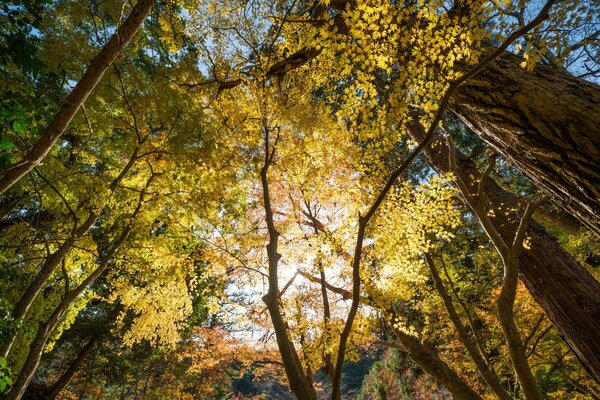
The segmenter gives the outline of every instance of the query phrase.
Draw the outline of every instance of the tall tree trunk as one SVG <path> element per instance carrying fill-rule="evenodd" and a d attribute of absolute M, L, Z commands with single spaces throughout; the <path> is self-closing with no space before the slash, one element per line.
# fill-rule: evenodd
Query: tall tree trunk
<path fill-rule="evenodd" d="M 27 288 L 15 306 L 11 314 L 11 318 L 16 321 L 20 320 L 24 320 L 30 308 L 43 287 L 63 260 L 65 259 L 81 237 L 88 232 L 88 231 L 98 218 L 98 213 L 91 212 L 88 217 L 71 235 L 68 239 L 64 241 L 58 249 L 46 259 L 39 272 Z M 7 358 L 14 342 L 19 332 L 15 330 L 7 336 L 0 346 L 0 356 Z"/>
<path fill-rule="evenodd" d="M 600 283 L 570 255 L 562 249 L 555 239 L 538 224 L 532 221 L 529 226 L 528 233 L 531 237 L 530 250 L 524 250 L 520 257 L 520 277 L 535 300 L 540 305 L 554 325 L 591 375 L 600 383 L 600 314 Z M 495 216 L 490 218 L 496 229 L 505 241 L 512 243 L 519 221 L 519 216 L 510 210 L 519 208 L 517 198 L 497 185 L 492 179 L 488 179 L 485 188 L 486 199 L 489 203 L 489 208 L 495 210 Z M 457 166 L 457 172 L 468 185 L 469 193 L 462 193 L 464 201 L 471 209 L 475 209 L 477 200 L 477 185 L 481 175 L 474 162 L 457 151 L 455 155 Z M 446 145 L 438 143 L 436 147 L 428 146 L 424 154 L 433 167 L 440 172 L 449 172 L 449 153 Z M 425 135 L 420 125 L 414 123 L 409 126 L 408 132 L 413 139 L 421 141 Z"/>
<path fill-rule="evenodd" d="M 268 171 L 274 155 L 274 148 L 270 148 L 269 135 L 269 127 L 263 121 L 263 128 L 265 136 L 265 159 L 264 164 L 260 172 L 265 218 L 267 224 L 269 241 L 267 245 L 268 273 L 268 291 L 262 299 L 266 306 L 272 322 L 278 347 L 289 384 L 290 389 L 298 400 L 316 400 L 317 396 L 310 379 L 304 369 L 290 334 L 288 324 L 281 306 L 278 278 L 278 268 L 281 255 L 278 251 L 278 239 L 280 235 L 275 226 L 273 208 L 272 210 L 268 176 Z"/>
<path fill-rule="evenodd" d="M 131 232 L 131 228 L 127 225 L 107 253 L 101 260 L 97 268 L 75 288 L 67 292 L 57 307 L 53 312 L 47 321 L 40 326 L 32 342 L 25 362 L 13 386 L 6 396 L 6 400 L 20 400 L 24 394 L 39 365 L 46 344 L 51 334 L 63 317 L 72 303 L 78 298 L 80 294 L 99 278 L 109 266 L 110 262 L 123 244 L 128 238 Z M 137 207 L 135 214 L 136 214 L 140 207 Z"/>
<path fill-rule="evenodd" d="M 131 225 L 127 224 L 105 253 L 99 258 L 98 266 L 77 286 L 70 290 L 66 291 L 60 303 L 54 310 L 46 322 L 41 324 L 30 346 L 28 354 L 23 366 L 16 379 L 14 384 L 6 396 L 5 400 L 20 400 L 23 396 L 33 377 L 39 365 L 46 344 L 51 334 L 66 313 L 73 302 L 110 267 L 111 262 L 128 239 L 132 231 Z M 148 189 L 155 176 L 154 172 L 149 178 L 139 195 L 137 205 L 129 218 L 132 221 L 137 217 L 142 207 Z"/>
<path fill-rule="evenodd" d="M 502 400 L 512 400 L 512 397 L 503 386 L 493 369 L 487 362 L 483 353 L 478 347 L 475 338 L 476 332 L 472 331 L 473 337 L 470 336 L 465 325 L 463 324 L 451 298 L 446 289 L 444 284 L 430 255 L 426 253 L 425 258 L 432 275 L 434 285 L 444 304 L 447 313 L 458 334 L 460 340 L 466 349 L 481 375 L 487 384 L 497 397 Z"/>
<path fill-rule="evenodd" d="M 519 66 L 521 59 L 505 52 L 475 77 L 460 85 L 452 97 L 448 108 L 512 164 L 520 170 L 555 201 L 596 233 L 600 235 L 600 86 L 577 78 L 547 66 L 536 66 L 532 73 Z"/>
<path fill-rule="evenodd" d="M 154 4 L 154 0 L 139 0 L 127 19 L 96 56 L 91 63 L 81 79 L 66 99 L 50 124 L 45 130 L 32 149 L 16 164 L 7 169 L 0 178 L 0 194 L 5 192 L 41 162 L 62 135 L 72 119 L 110 66 L 125 46 L 138 30 Z"/>

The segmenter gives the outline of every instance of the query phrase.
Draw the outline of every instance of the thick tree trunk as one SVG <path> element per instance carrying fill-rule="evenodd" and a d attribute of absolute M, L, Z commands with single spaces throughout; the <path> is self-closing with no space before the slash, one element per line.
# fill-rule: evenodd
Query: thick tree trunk
<path fill-rule="evenodd" d="M 45 130 L 32 149 L 16 164 L 7 169 L 0 178 L 0 194 L 5 192 L 41 162 L 61 136 L 79 109 L 121 51 L 138 30 L 154 4 L 154 0 L 139 0 L 129 16 L 94 59 L 81 79 L 66 99 L 50 124 Z"/>
<path fill-rule="evenodd" d="M 537 303 L 541 306 L 558 331 L 594 378 L 600 383 L 600 283 L 570 255 L 538 224 L 532 221 L 529 226 L 528 234 L 531 238 L 530 250 L 524 250 L 520 257 L 520 277 Z M 519 209 L 518 200 L 510 193 L 504 190 L 490 178 L 486 183 L 486 197 L 489 209 L 494 210 L 495 217 L 490 218 L 496 229 L 506 242 L 512 243 L 520 219 L 511 209 Z M 474 162 L 457 152 L 456 156 L 457 172 L 468 185 L 469 193 L 462 193 L 465 203 L 473 210 L 476 206 L 477 185 L 481 175 Z M 424 154 L 433 167 L 440 172 L 449 172 L 448 146 L 438 143 L 436 147 L 428 146 Z M 410 124 L 408 131 L 412 138 L 420 142 L 425 135 L 420 125 Z"/>
<path fill-rule="evenodd" d="M 474 77 L 459 87 L 451 98 L 449 109 L 560 205 L 596 233 L 600 235 L 600 86 L 574 77 L 547 66 L 537 66 L 532 73 L 520 67 L 520 59 L 506 52 Z"/>

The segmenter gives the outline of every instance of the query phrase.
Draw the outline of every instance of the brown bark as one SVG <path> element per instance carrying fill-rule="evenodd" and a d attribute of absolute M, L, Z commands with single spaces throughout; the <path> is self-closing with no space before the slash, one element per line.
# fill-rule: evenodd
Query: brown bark
<path fill-rule="evenodd" d="M 92 337 L 80 351 L 75 359 L 68 368 L 60 377 L 50 389 L 47 400 L 54 400 L 58 395 L 71 381 L 87 357 L 95 348 L 98 336 Z"/>
<path fill-rule="evenodd" d="M 41 162 L 62 135 L 72 119 L 110 66 L 125 46 L 138 30 L 154 4 L 154 0 L 139 0 L 127 19 L 96 56 L 81 79 L 66 99 L 50 124 L 44 131 L 32 149 L 16 164 L 7 169 L 0 179 L 0 194 L 5 192 Z"/>
<path fill-rule="evenodd" d="M 28 355 L 22 368 L 14 384 L 9 392 L 6 396 L 6 400 L 20 400 L 24 394 L 39 365 L 45 346 L 53 330 L 58 324 L 70 306 L 84 290 L 100 276 L 108 266 L 109 261 L 129 235 L 131 229 L 127 227 L 122 234 L 111 250 L 96 269 L 76 288 L 68 292 L 46 322 L 40 326 L 37 333 L 30 346 Z"/>
<path fill-rule="evenodd" d="M 471 388 L 445 363 L 432 351 L 426 347 L 416 338 L 397 329 L 394 329 L 394 333 L 409 355 L 423 370 L 429 374 L 452 394 L 454 400 L 481 400 L 482 398 Z"/>
<path fill-rule="evenodd" d="M 520 67 L 520 59 L 505 52 L 476 76 L 460 86 L 453 95 L 449 105 L 449 109 L 546 193 L 566 210 L 595 232 L 600 235 L 600 86 L 577 78 L 547 66 L 537 65 L 532 73 Z"/>
<path fill-rule="evenodd" d="M 60 264 L 73 248 L 79 239 L 85 235 L 98 219 L 100 212 L 96 211 L 91 211 L 84 222 L 79 225 L 54 253 L 47 257 L 38 274 L 29 285 L 15 306 L 11 314 L 11 318 L 16 321 L 24 319 L 38 294 Z M 137 161 L 140 148 L 140 145 L 136 145 L 128 162 L 121 171 L 119 175 L 112 181 L 109 187 L 110 191 L 114 192 L 120 183 Z M 19 332 L 10 332 L 0 346 L 0 355 L 6 359 Z"/>
<path fill-rule="evenodd" d="M 542 206 L 536 211 L 535 218 L 546 224 L 548 224 L 566 233 L 574 235 L 580 232 L 583 226 L 576 218 L 566 212 L 562 209 L 556 209 L 549 207 Z"/>
<path fill-rule="evenodd" d="M 275 148 L 271 146 L 269 139 L 269 129 L 266 123 L 263 123 L 265 150 L 265 161 L 260 173 L 266 222 L 268 230 L 269 241 L 267 245 L 268 271 L 268 292 L 263 297 L 263 301 L 266 305 L 272 322 L 278 347 L 289 383 L 290 389 L 297 399 L 316 400 L 316 393 L 308 376 L 305 372 L 289 332 L 289 327 L 281 308 L 278 278 L 278 267 L 281 256 L 278 250 L 278 239 L 280 235 L 275 226 L 270 194 L 268 175 L 268 170 L 273 160 Z"/>
<path fill-rule="evenodd" d="M 395 335 L 398 339 L 400 343 L 384 341 L 377 341 L 376 344 L 394 348 L 406 353 L 425 371 L 443 386 L 452 394 L 454 399 L 461 400 L 481 400 L 481 397 L 443 361 L 439 357 L 433 350 L 423 344 L 415 337 L 405 333 L 397 329 L 393 329 Z M 341 296 L 345 300 L 353 298 L 353 292 L 345 289 L 336 287 L 325 281 L 325 286 L 328 290 Z M 322 283 L 321 279 L 306 273 L 300 272 L 304 277 L 310 281 L 316 283 Z M 396 314 L 391 310 L 382 310 L 394 320 Z M 363 298 L 362 301 L 366 304 L 373 305 L 376 309 L 378 304 L 371 304 L 367 299 Z"/>
<path fill-rule="evenodd" d="M 600 283 L 570 255 L 562 249 L 555 239 L 538 224 L 532 221 L 529 226 L 528 234 L 531 238 L 530 250 L 524 250 L 519 259 L 520 263 L 519 275 L 529 291 L 585 367 L 596 380 L 600 382 L 600 303 Z M 509 243 L 514 239 L 519 220 L 512 210 L 519 208 L 517 199 L 510 193 L 504 190 L 491 179 L 487 179 L 485 187 L 485 192 L 489 207 L 496 215 L 490 218 L 500 236 Z M 467 184 L 469 193 L 462 193 L 464 201 L 471 209 L 475 209 L 477 200 L 477 183 L 482 175 L 473 161 L 456 152 L 457 173 Z M 440 172 L 449 172 L 449 153 L 446 146 L 438 143 L 434 148 L 430 146 L 425 149 L 425 156 L 434 168 Z M 410 124 L 408 131 L 411 137 L 416 140 L 422 140 L 424 133 L 419 124 Z"/>
<path fill-rule="evenodd" d="M 543 400 L 542 395 L 529 364 L 524 346 L 514 318 L 514 305 L 518 284 L 519 260 L 524 248 L 523 244 L 532 215 L 540 204 L 528 204 L 523 216 L 519 220 L 519 226 L 510 242 L 500 235 L 490 218 L 490 210 L 486 205 L 485 185 L 494 169 L 496 160 L 494 156 L 481 176 L 477 185 L 476 202 L 474 213 L 502 259 L 504 272 L 500 293 L 496 300 L 498 319 L 501 326 L 513 368 L 518 380 L 523 394 L 526 400 Z M 457 172 L 455 156 L 455 149 L 449 136 L 448 138 L 450 161 L 450 168 L 456 177 L 455 182 L 461 192 L 466 193 L 470 191 L 468 185 Z"/>
<path fill-rule="evenodd" d="M 425 256 L 427 265 L 428 265 L 433 279 L 434 285 L 443 302 L 449 317 L 456 330 L 460 340 L 466 349 L 481 375 L 490 388 L 496 395 L 499 399 L 506 400 L 512 400 L 512 396 L 506 390 L 502 385 L 498 377 L 490 365 L 488 365 L 483 354 L 479 350 L 477 344 L 473 338 L 469 335 L 465 326 L 462 322 L 440 276 L 434 263 L 430 256 L 426 254 Z"/>
<path fill-rule="evenodd" d="M 71 235 L 68 239 L 64 241 L 58 249 L 46 259 L 39 272 L 27 288 L 15 306 L 11 314 L 12 319 L 16 321 L 24 319 L 35 299 L 42 289 L 44 285 L 49 279 L 65 257 L 69 254 L 77 242 L 90 228 L 94 223 L 98 217 L 98 213 L 90 213 L 88 217 Z M 0 355 L 6 359 L 19 332 L 15 331 L 8 335 L 0 347 Z"/>
<path fill-rule="evenodd" d="M 98 266 L 75 288 L 65 293 L 64 297 L 45 323 L 40 326 L 30 346 L 28 354 L 24 364 L 16 379 L 14 384 L 6 396 L 6 400 L 20 400 L 24 394 L 32 379 L 39 365 L 46 344 L 51 334 L 71 305 L 78 297 L 78 296 L 100 277 L 109 267 L 111 262 L 120 249 L 130 236 L 132 229 L 130 225 L 126 225 L 105 254 L 100 258 Z M 130 218 L 132 219 L 136 218 L 142 207 L 146 193 L 155 175 L 153 173 L 146 183 L 138 198 L 137 205 Z"/>

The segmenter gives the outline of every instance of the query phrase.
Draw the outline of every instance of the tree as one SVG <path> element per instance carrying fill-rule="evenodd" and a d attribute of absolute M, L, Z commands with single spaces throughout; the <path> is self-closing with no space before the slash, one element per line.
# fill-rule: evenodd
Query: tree
<path fill-rule="evenodd" d="M 48 127 L 44 131 L 32 149 L 19 161 L 5 170 L 0 179 L 0 194 L 5 192 L 39 164 L 46 156 L 54 144 L 58 141 L 73 118 L 82 106 L 89 95 L 124 47 L 138 30 L 154 4 L 154 0 L 140 0 L 133 9 L 130 15 L 93 60 L 83 76 L 66 99 Z"/>
<path fill-rule="evenodd" d="M 14 381 L 7 397 L 19 400 L 34 380 L 57 391 L 71 379 L 73 386 L 64 395 L 191 397 L 210 385 L 215 396 L 235 393 L 237 375 L 248 379 L 262 362 L 281 369 L 282 380 L 297 398 L 316 399 L 330 390 L 333 400 L 342 398 L 344 365 L 361 357 L 372 346 L 388 346 L 403 352 L 456 399 L 570 397 L 591 395 L 596 388 L 576 360 L 576 355 L 593 375 L 599 370 L 596 357 L 597 312 L 587 310 L 599 301 L 598 281 L 533 220 L 537 206 L 521 207 L 519 198 L 537 202 L 536 188 L 498 156 L 470 148 L 465 157 L 465 128 L 447 112 L 485 118 L 460 109 L 473 85 L 503 63 L 518 67 L 509 50 L 524 57 L 520 67 L 530 68 L 540 60 L 554 65 L 571 60 L 572 48 L 589 49 L 593 21 L 579 17 L 592 5 L 575 8 L 562 2 L 504 4 L 480 1 L 396 3 L 383 0 L 354 1 L 202 2 L 184 0 L 157 4 L 158 12 L 145 23 L 135 46 L 124 47 L 122 61 L 114 62 L 40 164 L 0 198 L 0 277 L 3 344 Z M 47 81 L 58 89 L 50 96 L 34 99 L 41 89 L 43 69 L 26 69 L 12 56 L 3 58 L 0 91 L 8 98 L 20 88 L 25 95 L 3 102 L 1 154 L 4 160 L 30 149 L 51 110 L 62 108 L 51 100 L 69 89 L 67 83 L 114 31 L 124 10 L 91 2 L 61 3 L 25 40 L 48 71 Z M 68 364 L 60 351 L 41 354 L 66 342 L 98 301 L 119 306 L 105 353 L 93 355 L 87 340 L 77 339 L 63 380 L 46 372 L 54 365 Z M 585 262 L 594 259 L 594 242 L 585 230 L 567 223 L 561 239 Z M 13 26 L 27 9 L 0 11 Z M 52 55 L 59 49 L 72 61 L 66 64 Z M 205 378 L 193 386 L 176 382 L 201 376 Z M 93 364 L 115 369 L 98 375 Z M 564 335 L 573 353 L 558 337 Z"/>
<path fill-rule="evenodd" d="M 580 79 L 546 65 L 538 65 L 531 71 L 521 68 L 519 58 L 505 53 L 475 78 L 461 86 L 451 100 L 449 109 L 513 165 L 521 171 L 563 208 L 596 233 L 600 235 L 600 208 L 599 200 L 600 175 L 598 177 L 600 153 L 598 109 L 600 102 L 600 88 L 597 84 Z"/>

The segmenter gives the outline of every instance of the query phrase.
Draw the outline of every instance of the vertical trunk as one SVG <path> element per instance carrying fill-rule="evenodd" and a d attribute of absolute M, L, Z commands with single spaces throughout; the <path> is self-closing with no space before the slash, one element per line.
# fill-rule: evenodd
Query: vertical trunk
<path fill-rule="evenodd" d="M 138 30 L 154 4 L 154 0 L 139 0 L 126 21 L 119 27 L 117 31 L 93 60 L 83 76 L 69 95 L 64 101 L 60 109 L 50 124 L 45 130 L 32 149 L 16 164 L 7 169 L 0 178 L 0 194 L 5 192 L 41 162 L 61 136 L 79 109 L 121 51 Z"/>
<path fill-rule="evenodd" d="M 497 59 L 475 77 L 462 84 L 451 97 L 449 109 L 560 205 L 595 232 L 600 235 L 600 86 L 580 79 L 546 66 L 538 66 L 531 72 L 519 67 L 520 59 L 507 53 Z"/>
<path fill-rule="evenodd" d="M 278 267 L 281 256 L 278 252 L 278 239 L 280 235 L 275 227 L 267 173 L 272 160 L 274 150 L 269 150 L 269 130 L 265 127 L 265 162 L 260 174 L 263 196 L 263 200 L 268 230 L 269 241 L 267 245 L 268 271 L 268 292 L 262 298 L 268 310 L 273 326 L 278 347 L 289 383 L 290 389 L 297 399 L 308 400 L 316 400 L 316 393 L 309 378 L 305 372 L 291 337 L 288 325 L 281 307 L 278 279 Z"/>
<path fill-rule="evenodd" d="M 531 237 L 530 250 L 524 250 L 520 257 L 520 277 L 535 300 L 542 308 L 558 331 L 594 378 L 600 382 L 600 298 L 600 283 L 570 255 L 562 249 L 555 239 L 538 224 L 532 221 L 529 226 L 528 233 Z M 491 179 L 487 179 L 485 193 L 491 209 L 495 210 L 495 217 L 491 217 L 492 222 L 499 233 L 506 242 L 512 243 L 519 221 L 519 216 L 510 210 L 519 208 L 517 199 L 510 193 L 504 190 Z M 476 203 L 477 184 L 481 175 L 474 162 L 457 152 L 456 156 L 457 172 L 467 184 L 470 191 L 462 194 L 465 202 L 471 209 L 475 209 Z M 447 146 L 438 143 L 433 150 L 431 145 L 425 149 L 425 156 L 435 169 L 441 172 L 449 172 L 449 162 Z M 418 124 L 410 124 L 408 131 L 412 138 L 418 141 L 423 139 L 424 133 Z"/>

